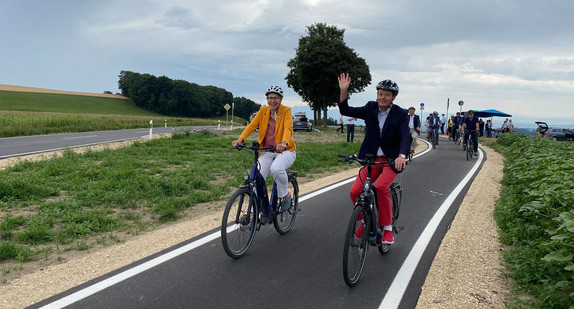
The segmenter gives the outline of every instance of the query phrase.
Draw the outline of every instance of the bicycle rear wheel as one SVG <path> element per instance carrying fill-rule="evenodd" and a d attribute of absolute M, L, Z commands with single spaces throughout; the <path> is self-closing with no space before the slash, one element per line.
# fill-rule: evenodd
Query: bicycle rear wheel
<path fill-rule="evenodd" d="M 364 266 L 369 245 L 369 232 L 371 228 L 371 223 L 370 216 L 367 209 L 358 204 L 354 209 L 348 225 L 345 240 L 343 259 L 343 273 L 345 282 L 348 286 L 352 287 L 356 285 L 361 275 Z"/>
<path fill-rule="evenodd" d="M 278 205 L 277 214 L 273 221 L 274 226 L 277 232 L 284 234 L 288 232 L 292 227 L 294 223 L 297 216 L 298 210 L 298 194 L 299 190 L 297 180 L 294 178 L 290 178 L 288 184 L 288 189 L 291 196 L 292 200 L 290 207 L 286 210 L 280 210 L 280 207 Z"/>
<path fill-rule="evenodd" d="M 227 255 L 236 259 L 240 257 L 247 251 L 253 240 L 257 226 L 258 210 L 257 206 L 251 195 L 249 188 L 241 188 L 233 193 L 227 204 L 223 214 L 221 229 L 221 235 L 223 247 Z"/>

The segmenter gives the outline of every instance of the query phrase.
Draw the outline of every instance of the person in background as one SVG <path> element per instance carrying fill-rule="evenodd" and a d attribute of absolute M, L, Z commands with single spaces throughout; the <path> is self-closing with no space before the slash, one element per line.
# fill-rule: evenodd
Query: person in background
<path fill-rule="evenodd" d="M 429 116 L 428 125 L 435 138 L 436 144 L 437 146 L 439 143 L 439 129 L 441 126 L 441 122 L 437 111 L 434 111 L 431 115 L 433 116 Z"/>
<path fill-rule="evenodd" d="M 338 134 L 339 130 L 340 130 L 343 135 L 344 131 L 344 125 L 343 116 L 341 115 L 339 119 L 339 121 L 340 127 L 336 130 Z"/>
<path fill-rule="evenodd" d="M 348 91 L 351 81 L 349 74 L 341 74 L 338 79 L 340 91 L 340 100 L 338 104 L 340 113 L 356 118 L 364 119 L 367 130 L 358 155 L 361 160 L 368 154 L 375 156 L 375 162 L 394 160 L 394 165 L 375 165 L 372 169 L 372 180 L 375 184 L 379 211 L 378 223 L 383 229 L 382 244 L 394 244 L 394 239 L 392 228 L 392 203 L 389 188 L 398 173 L 402 171 L 406 164 L 406 158 L 412 142 L 412 138 L 409 129 L 409 119 L 406 111 L 394 103 L 399 91 L 398 85 L 391 80 L 383 80 L 377 84 L 377 101 L 370 101 L 361 107 L 349 107 L 348 102 Z M 362 191 L 367 170 L 361 169 L 351 189 L 350 193 L 353 204 Z M 363 232 L 361 224 L 355 232 L 355 236 L 361 237 Z"/>
<path fill-rule="evenodd" d="M 448 136 L 450 141 L 452 138 L 452 129 L 454 121 L 454 116 L 451 116 L 449 120 L 448 121 L 447 129 L 446 133 Z"/>
<path fill-rule="evenodd" d="M 485 124 L 482 118 L 481 120 L 480 118 L 479 123 L 479 135 L 480 137 L 484 136 L 484 128 Z"/>
<path fill-rule="evenodd" d="M 492 136 L 492 124 L 491 120 L 487 120 L 486 125 L 485 123 L 486 133 L 486 137 L 491 138 Z"/>
<path fill-rule="evenodd" d="M 421 125 L 419 116 L 415 114 L 416 109 L 414 108 L 416 107 L 411 107 L 408 109 L 409 123 L 409 128 L 412 139 L 412 141 L 410 151 L 412 153 L 414 153 L 417 145 L 417 138 L 420 134 L 420 125 Z"/>
<path fill-rule="evenodd" d="M 461 130 L 464 131 L 463 150 L 466 150 L 469 137 L 469 134 L 472 141 L 474 149 L 474 155 L 477 156 L 478 154 L 478 136 L 477 136 L 479 129 L 479 123 L 478 119 L 474 115 L 474 110 L 469 110 L 465 115 Z"/>
<path fill-rule="evenodd" d="M 454 140 L 456 131 L 457 131 L 462 124 L 463 120 L 463 117 L 461 117 L 461 113 L 459 112 L 457 112 L 453 122 L 453 128 L 451 134 L 453 140 Z"/>
<path fill-rule="evenodd" d="M 501 128 L 501 133 L 505 133 L 508 132 L 509 126 L 509 120 L 510 119 L 506 118 Z"/>
<path fill-rule="evenodd" d="M 447 120 L 446 116 L 444 115 L 446 114 L 442 114 L 441 122 L 440 131 L 441 129 L 441 134 L 445 134 L 444 130 L 444 126 Z"/>
<path fill-rule="evenodd" d="M 509 119 L 508 132 L 514 132 L 515 130 L 513 123 L 511 119 Z"/>
<path fill-rule="evenodd" d="M 432 116 L 432 113 L 430 113 L 428 117 L 426 119 L 424 124 L 426 128 L 426 137 L 427 141 L 431 142 L 430 141 L 430 136 L 429 121 Z"/>
<path fill-rule="evenodd" d="M 265 151 L 258 159 L 262 176 L 266 179 L 270 172 L 273 176 L 274 180 L 277 184 L 277 194 L 280 199 L 279 202 L 282 210 L 288 209 L 291 204 L 291 197 L 288 191 L 288 177 L 286 171 L 294 162 L 296 158 L 296 146 L 293 137 L 293 120 L 291 108 L 281 104 L 283 97 L 283 92 L 281 88 L 277 86 L 272 86 L 267 89 L 266 94 L 267 106 L 262 106 L 259 110 L 254 118 L 244 130 L 238 139 L 232 142 L 233 147 L 243 143 L 255 130 L 259 129 L 258 142 L 263 147 L 275 146 L 276 151 Z M 267 217 L 263 216 L 262 223 L 270 223 L 275 215 L 271 209 Z"/>
<path fill-rule="evenodd" d="M 347 120 L 347 142 L 351 142 L 351 144 L 354 140 L 355 122 L 356 118 L 350 117 L 348 117 Z"/>

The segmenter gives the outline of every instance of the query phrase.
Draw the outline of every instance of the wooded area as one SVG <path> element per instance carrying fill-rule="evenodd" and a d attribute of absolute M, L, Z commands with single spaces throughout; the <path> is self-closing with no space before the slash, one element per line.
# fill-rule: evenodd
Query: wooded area
<path fill-rule="evenodd" d="M 131 99 L 138 107 L 167 116 L 206 118 L 222 116 L 226 114 L 225 105 L 235 103 L 234 110 L 234 115 L 248 120 L 252 112 L 259 110 L 260 105 L 249 99 L 242 97 L 233 97 L 232 93 L 222 88 L 211 86 L 203 86 L 182 80 L 173 80 L 165 76 L 158 77 L 148 74 L 142 74 L 123 70 L 119 76 L 118 87 L 123 95 Z"/>

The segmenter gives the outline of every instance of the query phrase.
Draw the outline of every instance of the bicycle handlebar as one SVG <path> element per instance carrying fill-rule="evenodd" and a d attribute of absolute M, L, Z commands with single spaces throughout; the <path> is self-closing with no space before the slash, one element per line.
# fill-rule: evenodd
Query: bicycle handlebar
<path fill-rule="evenodd" d="M 250 149 L 256 151 L 261 150 L 265 150 L 274 151 L 276 150 L 275 146 L 261 147 L 260 146 L 258 142 L 253 142 L 252 146 L 249 146 L 244 143 L 242 144 L 237 144 L 234 148 L 238 150 L 242 150 L 244 148 Z"/>
<path fill-rule="evenodd" d="M 366 165 L 366 166 L 373 165 L 379 165 L 383 164 L 390 165 L 394 165 L 394 160 L 390 160 L 375 162 L 374 159 L 376 158 L 371 155 L 366 155 L 366 159 L 359 159 L 355 154 L 349 155 L 339 154 L 338 156 L 344 159 L 344 161 L 350 164 L 354 162 L 355 162 Z"/>

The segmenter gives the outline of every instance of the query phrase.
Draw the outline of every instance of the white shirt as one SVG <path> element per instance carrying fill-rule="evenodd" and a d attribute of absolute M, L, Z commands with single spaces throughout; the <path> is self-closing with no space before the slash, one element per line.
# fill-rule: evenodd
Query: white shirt
<path fill-rule="evenodd" d="M 390 109 L 390 107 L 385 110 L 386 111 L 381 111 L 379 110 L 377 117 L 378 117 L 379 123 L 380 135 L 382 135 L 383 128 L 389 113 Z M 381 147 L 379 147 L 377 152 L 377 156 L 384 156 L 384 152 L 382 151 Z"/>

